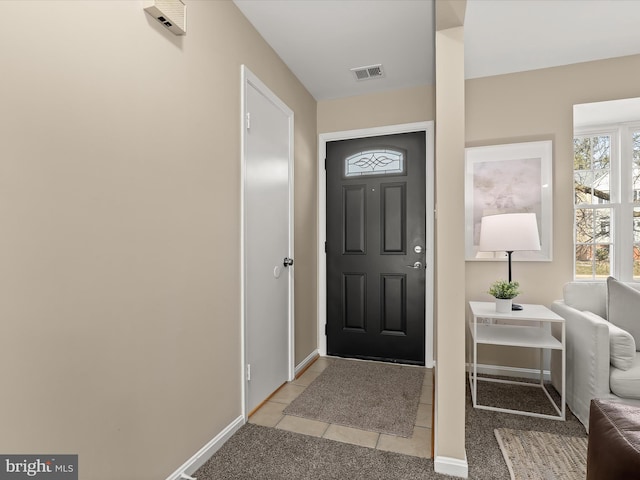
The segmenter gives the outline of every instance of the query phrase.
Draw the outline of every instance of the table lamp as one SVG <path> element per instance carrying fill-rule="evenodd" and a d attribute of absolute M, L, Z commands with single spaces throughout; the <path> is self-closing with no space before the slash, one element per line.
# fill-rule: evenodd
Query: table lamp
<path fill-rule="evenodd" d="M 512 252 L 517 251 L 534 251 L 541 250 L 537 221 L 535 213 L 509 213 L 482 217 L 478 251 L 491 252 L 503 251 L 507 253 L 508 259 L 508 281 L 512 282 Z M 523 306 L 514 304 L 512 310 L 521 310 Z"/>

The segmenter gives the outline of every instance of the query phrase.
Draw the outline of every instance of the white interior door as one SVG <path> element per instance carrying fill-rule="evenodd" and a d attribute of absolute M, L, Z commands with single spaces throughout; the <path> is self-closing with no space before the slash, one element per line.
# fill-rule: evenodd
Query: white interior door
<path fill-rule="evenodd" d="M 243 134 L 244 228 L 244 306 L 245 328 L 245 399 L 246 413 L 250 412 L 292 376 L 292 290 L 293 266 L 285 265 L 286 259 L 293 258 L 292 245 L 292 147 L 293 113 L 263 84 L 245 66 L 243 70 L 244 104 Z"/>

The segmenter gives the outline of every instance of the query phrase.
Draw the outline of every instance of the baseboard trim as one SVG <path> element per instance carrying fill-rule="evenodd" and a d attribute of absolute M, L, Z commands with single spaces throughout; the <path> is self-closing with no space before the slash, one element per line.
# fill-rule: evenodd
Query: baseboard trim
<path fill-rule="evenodd" d="M 518 377 L 532 379 L 539 379 L 540 371 L 536 369 L 523 368 L 517 367 L 499 366 L 480 364 L 478 364 L 477 369 L 478 374 L 493 375 L 512 377 Z M 543 376 L 544 380 L 549 381 L 551 380 L 550 371 L 548 370 L 543 370 Z M 471 364 L 466 364 L 467 371 L 471 371 Z"/>
<path fill-rule="evenodd" d="M 238 429 L 244 425 L 244 416 L 239 416 L 217 435 L 174 472 L 168 476 L 166 480 L 180 480 L 184 478 L 183 474 L 187 475 L 191 475 L 201 467 Z"/>
<path fill-rule="evenodd" d="M 316 350 L 312 351 L 302 362 L 295 367 L 294 372 L 296 378 L 301 371 L 305 370 L 308 366 L 310 364 L 319 356 L 319 352 L 317 348 Z"/>
<path fill-rule="evenodd" d="M 465 459 L 463 460 L 455 458 L 442 456 L 436 456 L 434 460 L 434 472 L 462 478 L 468 478 L 468 464 L 465 454 Z"/>

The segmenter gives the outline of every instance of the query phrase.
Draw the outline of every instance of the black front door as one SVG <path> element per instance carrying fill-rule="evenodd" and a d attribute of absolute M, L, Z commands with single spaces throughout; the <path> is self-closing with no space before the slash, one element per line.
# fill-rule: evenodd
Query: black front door
<path fill-rule="evenodd" d="M 340 356 L 425 365 L 425 251 L 426 229 L 425 204 L 425 132 L 415 132 L 358 139 L 327 142 L 327 173 L 327 354 Z"/>

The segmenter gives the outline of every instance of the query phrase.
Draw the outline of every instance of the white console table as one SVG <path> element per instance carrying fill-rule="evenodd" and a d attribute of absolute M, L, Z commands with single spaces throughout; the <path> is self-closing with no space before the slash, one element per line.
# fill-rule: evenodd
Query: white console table
<path fill-rule="evenodd" d="M 468 323 L 472 340 L 470 347 L 472 364 L 469 370 L 469 380 L 474 408 L 505 412 L 558 420 L 565 420 L 566 361 L 565 356 L 566 336 L 564 319 L 558 315 L 542 305 L 524 304 L 522 310 L 505 313 L 497 313 L 494 302 L 469 302 L 469 312 Z M 506 380 L 477 376 L 477 352 L 479 344 L 498 345 L 540 349 L 540 383 L 534 383 Z M 555 409 L 557 415 L 553 415 L 481 405 L 478 401 L 477 381 L 489 381 L 529 386 L 542 389 Z M 562 356 L 561 389 L 561 406 L 557 406 L 544 385 L 543 372 L 543 353 L 545 349 L 560 351 Z M 551 334 L 551 326 L 554 322 L 561 325 L 561 336 L 560 341 Z"/>

